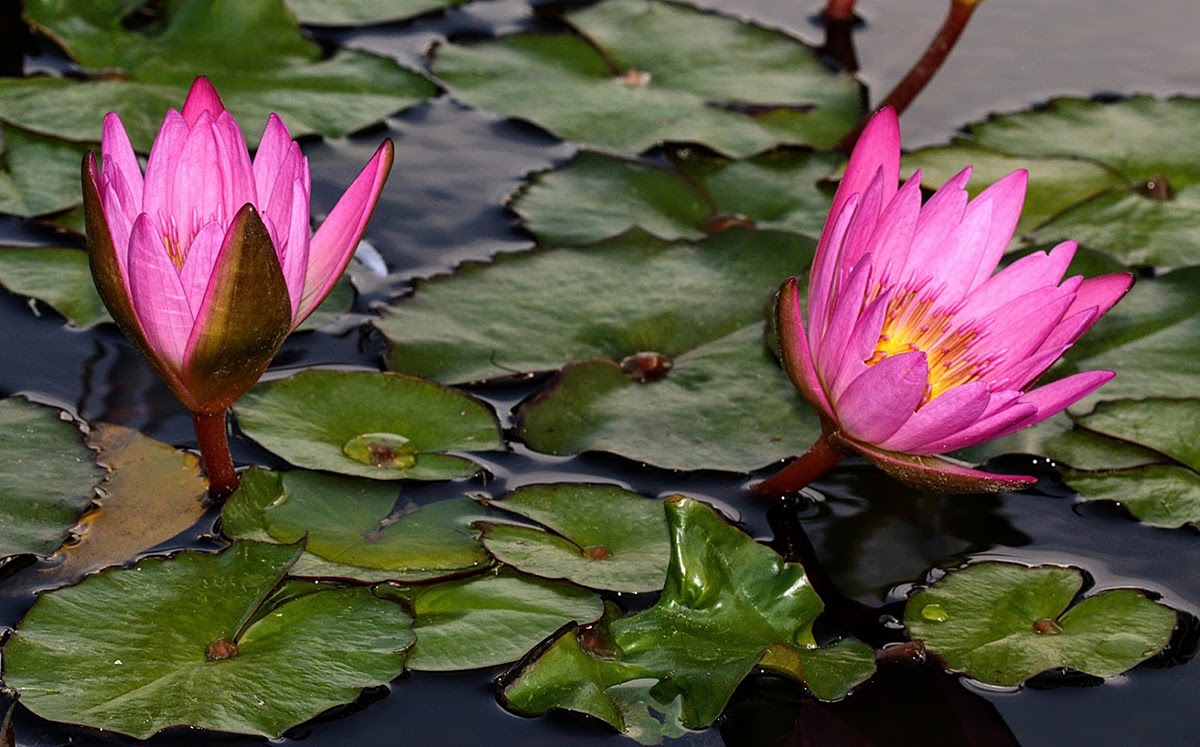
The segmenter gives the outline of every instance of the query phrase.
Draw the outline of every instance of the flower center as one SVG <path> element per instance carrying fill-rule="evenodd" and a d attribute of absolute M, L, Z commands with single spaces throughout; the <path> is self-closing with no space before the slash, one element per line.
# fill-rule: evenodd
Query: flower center
<path fill-rule="evenodd" d="M 979 332 L 970 325 L 952 326 L 955 320 L 953 310 L 935 308 L 936 294 L 921 294 L 919 289 L 904 289 L 889 301 L 881 332 L 872 355 L 864 362 L 868 365 L 875 365 L 890 356 L 908 352 L 925 352 L 928 369 L 928 379 L 922 405 L 949 389 L 980 379 L 991 367 L 990 358 L 977 356 L 972 349 L 972 344 L 979 336 Z"/>

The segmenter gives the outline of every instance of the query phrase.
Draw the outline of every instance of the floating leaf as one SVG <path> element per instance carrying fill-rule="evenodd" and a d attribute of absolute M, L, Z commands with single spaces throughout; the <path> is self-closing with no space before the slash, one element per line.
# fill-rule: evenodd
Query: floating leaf
<path fill-rule="evenodd" d="M 513 201 L 512 207 L 542 243 L 583 244 L 609 239 L 635 226 L 661 239 L 698 239 L 732 225 L 747 225 L 800 232 L 814 237 L 819 234 L 832 197 L 817 186 L 819 181 L 830 174 L 841 158 L 830 154 L 787 150 L 775 151 L 740 161 L 706 156 L 693 149 L 668 150 L 668 165 L 583 151 L 566 167 L 536 175 Z"/>
<path fill-rule="evenodd" d="M 82 199 L 79 189 L 80 163 L 86 148 L 10 127 L 0 127 L 0 212 L 23 217 L 33 217 L 61 211 L 81 203 Z M 98 130 L 90 138 L 98 139 Z"/>
<path fill-rule="evenodd" d="M 1200 400 L 1154 398 L 1150 399 L 1102 402 L 1090 413 L 1075 420 L 1079 425 L 1091 431 L 1147 448 L 1166 456 L 1196 471 L 1200 471 Z"/>
<path fill-rule="evenodd" d="M 1079 499 L 1083 501 L 1114 501 L 1120 503 L 1134 516 L 1150 525 L 1167 528 L 1175 528 L 1189 523 L 1200 527 L 1200 476 L 1194 471 L 1175 465 L 1151 465 L 1126 469 L 1098 472 L 1068 471 L 1065 476 L 1067 483 L 1079 493 Z"/>
<path fill-rule="evenodd" d="M 0 558 L 25 553 L 47 555 L 67 539 L 70 528 L 93 499 L 95 485 L 103 476 L 103 471 L 92 462 L 92 453 L 83 445 L 79 429 L 72 423 L 62 418 L 58 410 L 37 405 L 19 397 L 0 400 L 0 452 L 5 453 L 6 466 L 0 474 Z"/>
<path fill-rule="evenodd" d="M 749 471 L 796 454 L 821 434 L 817 415 L 796 395 L 793 385 L 764 345 L 763 325 L 753 324 L 729 335 L 700 346 L 676 358 L 668 375 L 657 381 L 638 382 L 609 360 L 588 361 L 567 366 L 538 396 L 522 405 L 518 412 L 517 433 L 532 449 L 553 454 L 570 454 L 591 450 L 606 451 L 671 469 Z"/>
<path fill-rule="evenodd" d="M 404 599 L 413 614 L 417 643 L 409 657 L 408 666 L 415 670 L 460 670 L 494 666 L 514 661 L 564 625 L 573 621 L 583 623 L 597 619 L 602 614 L 602 604 L 594 593 L 576 586 L 504 572 L 499 572 L 431 585 L 398 589 L 380 588 L 379 594 Z"/>
<path fill-rule="evenodd" d="M 1114 102 L 1061 97 L 1034 111 L 998 115 L 970 126 L 950 147 L 920 151 L 907 157 L 906 164 L 921 167 L 930 186 L 941 183 L 965 163 L 981 163 L 983 173 L 972 189 L 979 189 L 1017 167 L 1030 169 L 1030 195 L 1022 225 L 1036 242 L 1070 239 L 1108 253 L 1126 263 L 1165 266 L 1196 264 L 1200 259 L 1200 171 L 1194 145 L 1200 137 L 1200 99 L 1178 97 L 1165 100 L 1147 96 L 1136 96 Z"/>
<path fill-rule="evenodd" d="M 645 743 L 656 743 L 662 736 L 708 725 L 718 716 L 738 683 L 761 661 L 770 661 L 778 671 L 795 677 L 802 672 L 798 663 L 816 649 L 810 626 L 823 606 L 798 564 L 790 564 L 721 520 L 710 507 L 678 495 L 666 502 L 672 552 L 665 588 L 657 604 L 645 611 L 605 621 L 589 630 L 571 628 L 521 666 L 508 680 L 501 696 L 507 706 L 520 713 L 536 715 L 558 707 L 592 714 Z M 803 670 L 803 678 L 813 680 L 813 692 L 842 694 L 873 671 L 871 652 L 864 647 L 851 646 L 818 655 L 821 663 Z M 620 686 L 632 687 L 643 701 L 613 691 Z M 797 660 L 787 667 L 777 664 L 786 651 Z M 820 678 L 836 677 L 837 685 Z"/>
<path fill-rule="evenodd" d="M 1167 643 L 1177 620 L 1175 612 L 1146 598 L 1141 592 L 1131 589 L 1116 589 L 1100 592 L 1067 609 L 1083 585 L 1083 575 L 1075 569 L 1051 566 L 1029 567 L 1010 563 L 984 562 L 951 573 L 927 589 L 912 594 L 905 611 L 905 624 L 912 638 L 919 639 L 953 671 L 964 672 L 985 683 L 1012 687 L 1043 671 L 1064 666 L 1103 678 L 1124 672 L 1160 651 Z"/>
<path fill-rule="evenodd" d="M 375 597 L 368 588 L 347 588 L 304 595 L 267 610 L 259 609 L 301 553 L 301 548 L 242 542 L 217 555 L 187 552 L 170 559 L 151 558 L 130 569 L 115 569 L 89 578 L 78 585 L 43 594 L 16 629 L 4 649 L 5 683 L 19 692 L 23 704 L 44 718 L 84 724 L 143 738 L 175 724 L 273 737 L 333 706 L 351 701 L 366 687 L 382 685 L 400 674 L 413 637 L 410 619 L 398 604 Z"/>
<path fill-rule="evenodd" d="M 669 556 L 669 540 L 661 503 L 615 486 L 565 483 L 525 486 L 486 505 L 522 516 L 548 527 L 551 531 L 520 525 L 494 522 L 479 522 L 484 544 L 497 559 L 527 573 L 547 578 L 562 578 L 592 588 L 631 592 L 656 591 L 662 587 Z"/>
<path fill-rule="evenodd" d="M 341 279 L 335 284 L 329 294 L 306 320 L 296 330 L 303 331 L 318 330 L 341 318 L 351 310 L 355 299 L 355 293 L 353 285 L 348 275 L 343 275 Z"/>
<path fill-rule="evenodd" d="M 461 4 L 467 0 L 390 0 L 384 3 L 377 0 L 340 0 L 334 4 L 327 0 L 286 0 L 287 6 L 301 24 L 320 26 L 363 26 L 400 21 L 437 10 Z"/>
<path fill-rule="evenodd" d="M 88 263 L 86 252 L 71 248 L 43 247 L 6 247 L 0 250 L 0 282 L 12 292 L 43 301 L 77 327 L 86 328 L 111 320 L 95 288 Z M 79 181 L 76 173 L 74 181 Z"/>
<path fill-rule="evenodd" d="M 443 500 L 420 506 L 410 504 L 394 513 L 398 490 L 392 483 L 366 481 L 302 471 L 278 473 L 252 468 L 243 475 L 241 485 L 222 510 L 223 531 L 232 537 L 271 541 L 289 544 L 307 537 L 305 553 L 290 572 L 294 575 L 350 578 L 365 581 L 418 581 L 472 572 L 487 567 L 492 562 L 469 523 L 482 515 L 478 506 L 468 498 Z"/>
<path fill-rule="evenodd" d="M 441 480 L 474 475 L 479 467 L 466 458 L 442 453 L 451 450 L 489 451 L 502 448 L 498 423 L 490 409 L 474 398 L 427 381 L 389 373 L 308 370 L 284 379 L 259 384 L 239 400 L 236 406 L 240 428 L 266 448 L 299 466 L 382 480 Z"/>
<path fill-rule="evenodd" d="M 608 0 L 566 16 L 573 32 L 515 34 L 476 44 L 443 44 L 436 49 L 430 66 L 456 97 L 472 105 L 534 122 L 559 136 L 598 148 L 637 154 L 663 141 L 698 142 L 732 156 L 750 155 L 782 143 L 831 146 L 855 125 L 862 112 L 860 85 L 848 74 L 831 72 L 809 47 L 787 34 L 673 3 L 631 0 Z"/>
<path fill-rule="evenodd" d="M 100 485 L 96 509 L 87 513 L 73 531 L 79 541 L 60 549 L 54 556 L 55 562 L 38 569 L 41 586 L 70 583 L 95 570 L 122 563 L 177 536 L 196 524 L 207 511 L 207 482 L 200 474 L 200 464 L 196 456 L 154 440 L 132 429 L 105 423 L 95 423 L 87 437 L 87 444 L 97 451 L 96 462 L 108 469 L 109 474 Z"/>
<path fill-rule="evenodd" d="M 813 241 L 792 234 L 734 229 L 693 245 L 672 245 L 636 231 L 592 247 L 543 250 L 499 256 L 489 264 L 465 264 L 455 275 L 419 282 L 413 296 L 393 305 L 377 325 L 390 342 L 390 368 L 451 383 L 487 379 L 530 371 L 556 370 L 573 361 L 606 358 L 617 362 L 640 353 L 656 353 L 671 359 L 762 320 L 781 279 L 804 270 L 811 263 Z"/>
<path fill-rule="evenodd" d="M 401 69 L 394 61 L 358 52 L 341 51 L 324 60 L 319 46 L 304 37 L 281 0 L 247 3 L 232 2 L 174 3 L 165 6 L 146 32 L 125 27 L 136 5 L 122 0 L 104 0 L 83 4 L 35 0 L 26 3 L 26 18 L 40 30 L 58 41 L 81 66 L 96 71 L 124 70 L 124 78 L 76 82 L 63 79 L 36 78 L 0 81 L 0 119 L 36 132 L 79 141 L 96 141 L 104 112 L 118 112 L 136 149 L 147 151 L 168 107 L 179 107 L 198 70 L 209 77 L 255 143 L 270 112 L 280 113 L 293 135 L 316 133 L 332 137 L 361 129 L 435 92 L 433 85 L 415 73 Z"/>

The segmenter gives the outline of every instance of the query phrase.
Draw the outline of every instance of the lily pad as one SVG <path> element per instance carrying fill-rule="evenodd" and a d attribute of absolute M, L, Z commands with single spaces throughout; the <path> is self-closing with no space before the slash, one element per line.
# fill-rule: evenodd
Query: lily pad
<path fill-rule="evenodd" d="M 0 400 L 0 452 L 5 454 L 7 467 L 0 471 L 0 558 L 26 553 L 47 555 L 61 545 L 84 509 L 92 503 L 95 487 L 105 473 L 93 463 L 91 452 L 84 445 L 78 428 L 71 422 L 60 417 L 60 411 L 14 397 Z"/>
<path fill-rule="evenodd" d="M 334 4 L 326 0 L 286 0 L 287 6 L 301 24 L 319 26 L 359 26 L 380 24 L 404 20 L 438 10 L 462 4 L 465 0 L 390 0 L 383 2 L 376 0 L 340 0 Z"/>
<path fill-rule="evenodd" d="M 549 646 L 538 651 L 509 678 L 501 696 L 509 709 L 535 716 L 555 707 L 590 713 L 645 743 L 654 743 L 664 735 L 709 725 L 720 713 L 735 687 L 762 660 L 776 662 L 785 650 L 801 660 L 816 649 L 811 625 L 823 606 L 799 565 L 788 563 L 719 518 L 712 508 L 678 495 L 665 502 L 673 552 L 660 601 L 645 611 L 604 621 L 589 629 L 568 628 Z M 873 671 L 873 657 L 866 647 L 848 647 L 842 664 L 832 664 L 837 657 L 825 654 L 821 665 L 803 669 L 803 678 L 814 678 L 813 691 L 839 696 Z M 838 674 L 843 686 L 826 688 L 815 680 L 841 669 L 855 672 L 852 683 Z M 613 692 L 623 684 L 650 698 L 636 701 Z M 799 665 L 777 669 L 794 677 L 802 673 Z M 647 708 L 655 713 L 658 729 L 648 728 Z"/>
<path fill-rule="evenodd" d="M 453 450 L 488 451 L 504 447 L 495 415 L 481 401 L 434 383 L 391 373 L 310 370 L 279 380 L 259 384 L 239 400 L 236 406 L 240 428 L 266 448 L 298 466 L 382 480 L 442 480 L 474 475 L 480 468 L 467 458 L 441 452 Z"/>
<path fill-rule="evenodd" d="M 451 383 L 488 379 L 531 371 L 558 370 L 569 362 L 599 358 L 620 361 L 639 353 L 657 353 L 671 359 L 762 320 L 781 279 L 804 269 L 812 262 L 813 241 L 793 234 L 733 229 L 695 244 L 674 245 L 636 231 L 587 248 L 559 248 L 498 256 L 492 263 L 464 264 L 456 274 L 417 283 L 415 294 L 389 307 L 384 317 L 375 323 L 391 343 L 388 364 L 394 370 Z"/>
<path fill-rule="evenodd" d="M 669 556 L 669 539 L 661 502 L 614 486 L 589 484 L 527 485 L 487 505 L 533 520 L 547 527 L 550 531 L 521 525 L 478 521 L 484 545 L 500 561 L 528 573 L 547 578 L 563 578 L 587 587 L 630 592 L 656 591 L 662 587 Z"/>
<path fill-rule="evenodd" d="M 996 116 L 970 126 L 950 147 L 919 151 L 906 159 L 909 166 L 921 166 L 930 185 L 939 184 L 960 167 L 948 164 L 982 163 L 984 178 L 972 187 L 978 190 L 1013 168 L 1024 167 L 1030 169 L 1030 196 L 1022 223 L 1034 242 L 1073 239 L 1132 264 L 1174 267 L 1200 262 L 1200 169 L 1196 144 L 1200 139 L 1200 99 L 1179 97 L 1163 99 L 1143 95 L 1112 102 L 1067 97 L 1055 99 L 1037 110 Z"/>
<path fill-rule="evenodd" d="M 597 619 L 603 611 L 602 603 L 593 592 L 569 584 L 539 579 L 507 572 L 500 572 L 426 586 L 399 589 L 379 588 L 379 594 L 405 600 L 414 617 L 417 642 L 407 664 L 413 670 L 449 671 L 488 667 L 515 661 L 541 641 L 571 621 L 586 623 Z"/>
<path fill-rule="evenodd" d="M 107 110 L 120 114 L 135 148 L 147 151 L 168 107 L 178 107 L 198 70 L 210 78 L 254 145 L 270 112 L 280 113 L 294 135 L 317 133 L 332 137 L 361 129 L 435 92 L 434 86 L 418 74 L 400 68 L 394 61 L 358 52 L 341 51 L 324 60 L 319 46 L 305 38 L 281 0 L 250 3 L 172 3 L 144 30 L 132 30 L 125 25 L 139 5 L 120 0 L 104 0 L 83 4 L 33 0 L 26 4 L 26 18 L 38 29 L 57 40 L 82 67 L 99 72 L 123 71 L 124 78 L 80 82 L 45 78 L 0 81 L 0 119 L 36 132 L 76 141 L 93 141 L 99 136 L 100 120 Z"/>
<path fill-rule="evenodd" d="M 34 298 L 47 304 L 74 325 L 86 329 L 111 319 L 96 290 L 93 282 L 86 252 L 75 249 L 55 247 L 6 247 L 0 250 L 0 283 L 14 293 Z M 79 181 L 76 173 L 74 181 Z"/>
<path fill-rule="evenodd" d="M 785 33 L 661 0 L 607 0 L 566 16 L 571 32 L 514 34 L 475 44 L 444 43 L 434 50 L 431 68 L 456 97 L 474 106 L 531 121 L 560 137 L 601 149 L 637 154 L 664 141 L 701 143 L 728 155 L 745 156 L 785 143 L 826 147 L 837 143 L 862 115 L 861 88 L 851 75 L 829 71 L 812 49 Z"/>
<path fill-rule="evenodd" d="M 368 588 L 350 588 L 307 594 L 266 610 L 259 609 L 301 553 L 300 548 L 241 541 L 218 555 L 187 552 L 170 559 L 151 558 L 130 569 L 116 569 L 89 578 L 77 585 L 41 595 L 4 647 L 4 681 L 20 693 L 22 704 L 44 718 L 90 725 L 143 739 L 176 724 L 273 737 L 331 707 L 354 700 L 363 688 L 381 685 L 399 675 L 414 637 L 409 616 L 396 603 L 375 597 Z"/>
<path fill-rule="evenodd" d="M 535 450 L 561 455 L 590 451 L 605 451 L 670 469 L 688 470 L 705 469 L 746 472 L 799 453 L 816 439 L 822 430 L 817 416 L 796 394 L 794 387 L 764 344 L 764 326 L 759 322 L 679 355 L 666 377 L 652 381 L 636 381 L 612 361 L 600 360 L 570 364 L 535 397 L 519 408 L 516 423 L 518 436 Z"/>
<path fill-rule="evenodd" d="M 386 580 L 421 581 L 483 570 L 492 562 L 469 523 L 483 514 L 477 505 L 468 498 L 447 499 L 420 506 L 409 504 L 394 512 L 398 491 L 393 484 L 302 471 L 279 473 L 253 468 L 243 475 L 240 489 L 231 497 L 222 511 L 222 528 L 228 536 L 289 544 L 306 538 L 306 551 L 291 571 L 292 575 L 348 578 L 370 582 Z"/>
<path fill-rule="evenodd" d="M 695 149 L 679 148 L 668 150 L 668 164 L 626 159 L 589 151 L 582 152 L 565 167 L 536 175 L 512 202 L 512 207 L 542 243 L 581 245 L 611 238 L 635 226 L 661 239 L 699 239 L 735 224 L 794 231 L 811 236 L 819 235 L 832 197 L 817 185 L 834 170 L 840 159 L 838 155 L 794 150 L 777 150 L 741 161 L 703 155 Z"/>
<path fill-rule="evenodd" d="M 1095 501 L 1114 501 L 1125 507 L 1133 516 L 1150 525 L 1167 528 L 1174 528 L 1189 524 L 1200 527 L 1200 476 L 1196 472 L 1180 466 L 1167 464 L 1097 472 L 1068 471 L 1065 475 L 1066 482 L 1079 493 L 1079 500 L 1086 502 Z"/>
<path fill-rule="evenodd" d="M 1079 425 L 1091 431 L 1150 449 L 1174 460 L 1200 473 L 1200 400 L 1153 398 L 1151 399 L 1102 402 L 1090 413 L 1075 420 Z"/>
<path fill-rule="evenodd" d="M 1029 567 L 1011 563 L 985 562 L 951 573 L 932 586 L 912 594 L 905 611 L 905 624 L 912 638 L 921 639 L 952 671 L 963 672 L 980 681 L 999 686 L 1014 686 L 1035 675 L 1054 668 L 1065 667 L 1101 677 L 1110 677 L 1127 670 L 1160 651 L 1168 641 L 1176 623 L 1176 613 L 1133 589 L 1111 589 L 1091 596 L 1067 609 L 1083 586 L 1083 575 L 1075 569 L 1052 566 Z"/>
<path fill-rule="evenodd" d="M 40 216 L 65 210 L 81 203 L 82 199 L 79 190 L 79 164 L 86 149 L 78 144 L 64 142 L 13 127 L 0 127 L 0 212 L 23 217 Z M 90 136 L 93 140 L 98 138 L 98 131 Z"/>

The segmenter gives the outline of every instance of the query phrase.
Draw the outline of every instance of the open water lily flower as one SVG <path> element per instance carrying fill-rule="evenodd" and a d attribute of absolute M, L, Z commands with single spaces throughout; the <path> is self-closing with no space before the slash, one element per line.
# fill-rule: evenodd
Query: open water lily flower
<path fill-rule="evenodd" d="M 91 151 L 84 157 L 82 178 L 91 271 L 100 295 L 115 321 L 191 412 L 214 495 L 227 495 L 238 485 L 226 441 L 225 414 L 227 407 L 258 380 L 287 335 L 314 311 L 342 275 L 367 224 L 391 168 L 394 147 L 386 139 L 316 232 L 310 235 L 310 176 L 307 160 L 277 114 L 270 115 L 253 161 L 242 133 L 211 84 L 203 77 L 196 79 L 180 111 L 170 109 L 155 140 L 144 175 L 119 117 L 111 112 L 104 121 L 99 168 Z"/>
<path fill-rule="evenodd" d="M 820 414 L 826 431 L 814 449 L 756 488 L 777 495 L 801 487 L 846 454 L 856 452 L 904 482 L 937 491 L 976 492 L 1019 488 L 1035 481 L 1032 477 L 987 473 L 935 456 L 1005 435 L 1039 422 L 1077 401 L 1113 377 L 1113 371 L 1086 371 L 1035 388 L 1034 382 L 1131 287 L 1132 276 L 1120 273 L 1090 279 L 1063 277 L 1077 247 L 1071 242 L 1028 255 L 995 272 L 1013 235 L 1024 199 L 1027 172 L 1015 171 L 970 200 L 964 188 L 971 171 L 965 168 L 922 205 L 919 171 L 899 188 L 900 136 L 896 114 L 889 108 L 876 113 L 861 135 L 836 194 L 816 251 L 804 312 L 795 277 L 784 283 L 776 302 L 782 361 L 799 392 Z"/>

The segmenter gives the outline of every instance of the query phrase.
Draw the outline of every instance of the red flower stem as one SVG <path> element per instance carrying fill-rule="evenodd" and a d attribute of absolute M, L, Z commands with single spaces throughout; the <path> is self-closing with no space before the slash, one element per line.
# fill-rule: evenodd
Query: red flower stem
<path fill-rule="evenodd" d="M 232 494 L 238 487 L 239 479 L 234 467 L 229 449 L 226 425 L 226 410 L 223 409 L 215 413 L 205 413 L 193 412 L 193 421 L 203 464 L 209 483 L 209 498 L 215 502 L 221 502 Z"/>
<path fill-rule="evenodd" d="M 898 114 L 902 114 L 938 71 L 947 58 L 965 29 L 980 0 L 951 0 L 949 11 L 942 26 L 922 56 L 877 108 L 892 106 Z M 865 124 L 865 120 L 845 137 L 837 148 L 847 153 L 852 150 Z"/>
<path fill-rule="evenodd" d="M 798 492 L 802 488 L 824 475 L 844 458 L 845 454 L 830 444 L 826 434 L 822 435 L 805 454 L 796 459 L 774 475 L 752 486 L 752 490 L 761 495 L 773 497 L 778 497 Z"/>
<path fill-rule="evenodd" d="M 825 8 L 821 13 L 821 17 L 828 21 L 845 21 L 853 19 L 856 0 L 828 0 Z"/>

